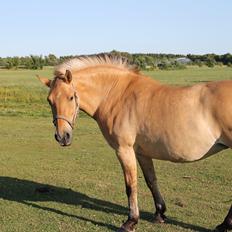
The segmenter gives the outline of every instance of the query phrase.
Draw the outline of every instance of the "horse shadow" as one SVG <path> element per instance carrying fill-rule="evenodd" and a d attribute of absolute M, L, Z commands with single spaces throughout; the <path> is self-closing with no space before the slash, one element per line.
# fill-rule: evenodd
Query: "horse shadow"
<path fill-rule="evenodd" d="M 0 176 L 0 199 L 3 199 L 20 203 L 28 206 L 47 211 L 52 212 L 57 214 L 74 218 L 80 220 L 93 223 L 94 224 L 108 229 L 111 231 L 116 231 L 118 228 L 114 225 L 109 224 L 80 216 L 64 212 L 58 209 L 47 207 L 41 206 L 35 203 L 37 202 L 46 201 L 54 201 L 54 202 L 72 205 L 76 205 L 83 208 L 90 209 L 101 212 L 106 213 L 110 213 L 127 216 L 128 212 L 128 208 L 111 202 L 94 198 L 80 192 L 73 191 L 72 189 L 59 187 L 51 185 L 48 185 L 28 180 L 25 180 L 12 177 Z M 207 232 L 211 231 L 211 230 L 195 225 L 184 223 L 177 220 L 169 217 L 168 224 L 178 226 L 186 229 L 190 229 L 194 231 Z M 152 222 L 153 214 L 145 211 L 140 211 L 140 219 Z"/>

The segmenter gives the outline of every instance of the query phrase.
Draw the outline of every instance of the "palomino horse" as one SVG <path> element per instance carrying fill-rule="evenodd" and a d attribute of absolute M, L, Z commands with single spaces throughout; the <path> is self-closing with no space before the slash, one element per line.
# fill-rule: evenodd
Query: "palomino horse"
<path fill-rule="evenodd" d="M 156 210 L 155 217 L 155 222 L 165 222 L 165 217 L 164 213 L 166 209 L 165 203 L 159 191 L 152 159 L 168 160 L 174 162 L 187 162 L 203 159 L 225 149 L 232 147 L 232 81 L 222 81 L 200 84 L 189 87 L 173 87 L 161 84 L 141 74 L 121 58 L 114 58 L 106 56 L 102 57 L 92 56 L 94 57 L 82 57 L 69 60 L 57 66 L 54 73 L 55 79 L 39 78 L 42 82 L 50 88 L 48 99 L 52 109 L 54 122 L 56 129 L 55 138 L 63 147 L 71 144 L 74 122 L 79 109 L 85 112 L 96 120 L 105 138 L 111 147 L 115 149 L 118 158 L 123 169 L 129 206 L 129 214 L 128 219 L 118 231 L 134 231 L 134 226 L 138 222 L 139 212 L 137 201 L 137 171 L 136 158 L 141 167 L 147 184 L 153 196 Z M 223 223 L 217 227 L 217 231 L 226 231 L 232 228 L 232 206 Z"/>

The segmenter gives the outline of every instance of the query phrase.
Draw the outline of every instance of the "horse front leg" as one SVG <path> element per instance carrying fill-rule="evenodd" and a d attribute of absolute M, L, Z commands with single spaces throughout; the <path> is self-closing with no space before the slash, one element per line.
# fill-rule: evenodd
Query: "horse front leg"
<path fill-rule="evenodd" d="M 151 158 L 138 154 L 137 153 L 137 158 L 145 178 L 146 183 L 152 194 L 156 210 L 154 217 L 154 222 L 157 223 L 164 223 L 166 218 L 166 217 L 164 214 L 166 210 L 166 206 L 162 196 L 160 193 L 157 182 L 157 180 L 153 163 Z"/>
<path fill-rule="evenodd" d="M 222 224 L 218 225 L 216 228 L 216 232 L 226 232 L 230 230 L 232 230 L 232 205 L 227 215 Z"/>
<path fill-rule="evenodd" d="M 128 199 L 129 213 L 127 221 L 122 225 L 118 232 L 133 232 L 134 228 L 138 221 L 139 217 L 139 212 L 137 200 L 137 167 L 135 154 L 133 148 L 134 147 L 120 147 L 117 152 L 117 156 L 121 164 L 123 170 L 126 188 L 126 192 Z"/>

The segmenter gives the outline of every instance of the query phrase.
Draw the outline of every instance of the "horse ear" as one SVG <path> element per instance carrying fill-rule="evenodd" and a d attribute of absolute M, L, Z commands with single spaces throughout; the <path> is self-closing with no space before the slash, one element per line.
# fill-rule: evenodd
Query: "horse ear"
<path fill-rule="evenodd" d="M 51 87 L 51 83 L 52 81 L 46 78 L 42 77 L 39 77 L 37 74 L 37 77 L 41 82 L 42 83 L 48 87 L 50 88 Z"/>
<path fill-rule="evenodd" d="M 70 83 L 72 80 L 72 74 L 70 70 L 66 70 L 65 77 L 68 83 Z"/>

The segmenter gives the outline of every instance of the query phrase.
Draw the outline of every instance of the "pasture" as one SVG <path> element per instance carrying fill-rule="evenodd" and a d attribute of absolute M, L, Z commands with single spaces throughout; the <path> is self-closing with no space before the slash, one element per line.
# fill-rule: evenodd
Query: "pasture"
<path fill-rule="evenodd" d="M 34 74 L 51 77 L 52 68 L 39 71 L 21 70 L 0 70 L 0 125 L 1 130 L 0 151 L 0 231 L 6 232 L 15 231 L 79 231 L 115 231 L 127 217 L 127 202 L 122 171 L 114 152 L 105 142 L 97 125 L 93 120 L 81 113 L 76 126 L 72 147 L 63 148 L 58 145 L 53 137 L 54 131 L 49 106 L 46 101 L 47 89 L 41 85 Z M 232 178 L 231 174 L 232 152 L 228 150 L 205 160 L 189 164 L 175 164 L 168 162 L 154 160 L 161 191 L 166 202 L 168 210 L 166 214 L 169 219 L 167 224 L 163 225 L 152 224 L 151 219 L 154 212 L 153 200 L 144 180 L 140 169 L 138 176 L 138 196 L 141 218 L 137 227 L 137 231 L 177 232 L 198 231 L 202 232 L 211 231 L 217 224 L 222 222 L 232 202 L 231 187 Z M 211 80 L 232 79 L 232 68 L 225 67 L 205 68 L 191 67 L 183 70 L 146 72 L 146 74 L 164 83 L 188 85 Z M 49 192 L 39 192 L 35 190 L 41 187 L 49 187 Z"/>

